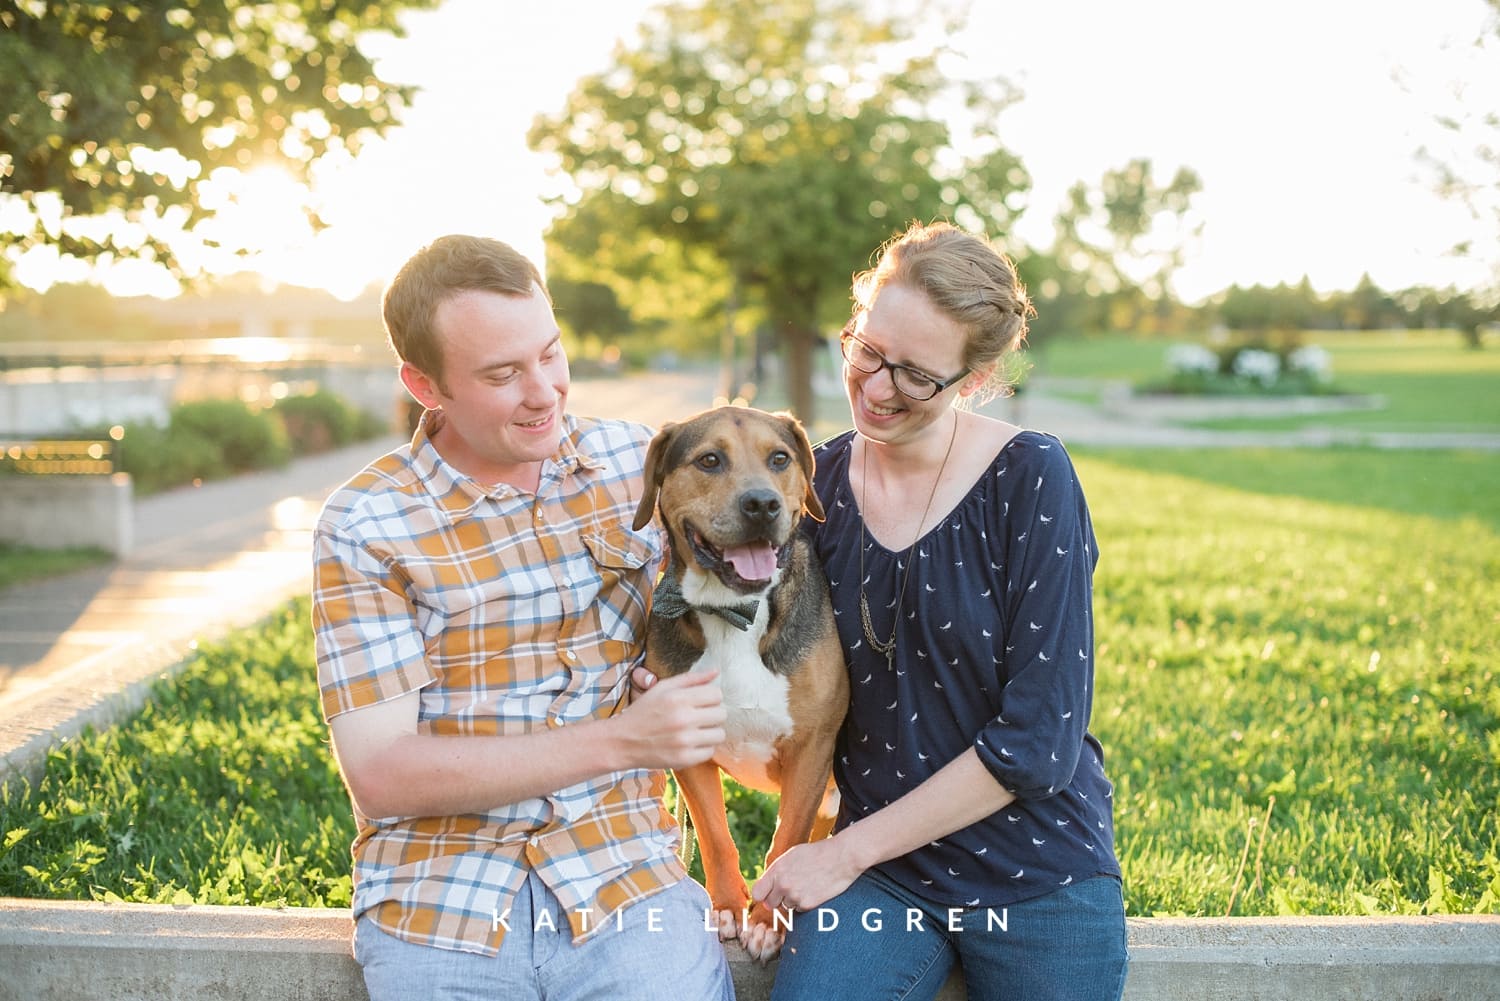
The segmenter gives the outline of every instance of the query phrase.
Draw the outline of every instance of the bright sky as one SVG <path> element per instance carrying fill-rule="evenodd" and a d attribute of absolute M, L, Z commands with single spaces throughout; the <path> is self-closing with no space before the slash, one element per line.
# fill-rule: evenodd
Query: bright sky
<path fill-rule="evenodd" d="M 1351 287 L 1365 271 L 1386 289 L 1418 284 L 1476 286 L 1490 277 L 1489 264 L 1447 256 L 1452 244 L 1472 237 L 1495 258 L 1500 248 L 1462 206 L 1436 197 L 1417 166 L 1414 151 L 1438 133 L 1432 122 L 1434 99 L 1454 79 L 1477 81 L 1466 98 L 1470 109 L 1500 107 L 1500 70 L 1482 66 L 1470 46 L 1489 10 L 1481 0 L 1262 0 L 1254 4 L 1220 4 L 1189 0 L 1060 0 L 1025 4 L 977 0 L 968 35 L 957 44 L 969 54 L 969 74 L 1001 73 L 1023 87 L 1025 98 L 1001 117 L 1002 135 L 1032 173 L 1035 191 L 1017 233 L 1036 246 L 1050 244 L 1052 218 L 1069 186 L 1139 157 L 1150 157 L 1164 183 L 1179 164 L 1193 167 L 1204 181 L 1198 201 L 1204 228 L 1175 284 L 1189 302 L 1229 285 L 1311 279 L 1320 290 Z M 540 262 L 549 211 L 540 197 L 559 188 L 524 142 L 534 115 L 559 110 L 578 76 L 606 68 L 617 39 L 630 40 L 647 0 L 554 0 L 537 3 L 448 0 L 436 11 L 409 15 L 410 37 L 378 45 L 383 76 L 423 88 L 400 129 L 329 174 L 321 188 L 329 230 L 267 256 L 261 269 L 282 281 L 325 286 L 346 297 L 387 277 L 421 244 L 448 231 L 499 236 Z M 242 230 L 270 243 L 285 243 L 300 229 L 274 176 L 260 179 Z M 141 290 L 139 276 L 122 274 L 109 283 L 118 291 Z"/>

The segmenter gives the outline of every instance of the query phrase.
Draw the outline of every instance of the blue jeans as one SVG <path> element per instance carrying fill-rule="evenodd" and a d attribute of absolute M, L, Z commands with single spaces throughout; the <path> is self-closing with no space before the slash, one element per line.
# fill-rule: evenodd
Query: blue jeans
<path fill-rule="evenodd" d="M 919 898 L 876 872 L 866 872 L 850 888 L 818 909 L 796 914 L 782 951 L 772 1001 L 855 999 L 869 1001 L 934 998 L 957 961 L 962 969 L 969 999 L 1032 1001 L 1118 1001 L 1123 992 L 1127 961 L 1124 911 L 1120 881 L 1108 876 L 1094 877 L 1039 898 L 1001 908 L 950 909 Z"/>
<path fill-rule="evenodd" d="M 497 957 L 411 944 L 379 930 L 367 916 L 358 919 L 353 947 L 372 1001 L 407 1001 L 411 998 L 484 1001 L 523 999 L 554 1001 L 659 1001 L 663 997 L 734 1001 L 734 987 L 717 933 L 703 929 L 710 900 L 702 887 L 688 878 L 625 909 L 601 931 L 575 947 L 563 907 L 534 873 L 530 873 L 511 907 L 507 932 Z"/>

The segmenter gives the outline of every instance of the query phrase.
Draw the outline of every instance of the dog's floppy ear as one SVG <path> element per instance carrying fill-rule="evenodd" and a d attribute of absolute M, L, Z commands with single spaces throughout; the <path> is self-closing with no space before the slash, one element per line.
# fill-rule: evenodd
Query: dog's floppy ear
<path fill-rule="evenodd" d="M 659 430 L 649 444 L 643 472 L 643 494 L 634 516 L 633 529 L 638 531 L 648 524 L 654 515 L 659 491 L 664 477 L 663 463 L 673 435 L 679 424 L 667 423 Z"/>
<path fill-rule="evenodd" d="M 790 413 L 780 412 L 775 415 L 785 426 L 796 449 L 797 459 L 805 477 L 806 485 L 804 501 L 805 512 L 816 521 L 821 522 L 825 521 L 825 511 L 814 489 L 815 462 L 810 441 L 801 422 Z"/>

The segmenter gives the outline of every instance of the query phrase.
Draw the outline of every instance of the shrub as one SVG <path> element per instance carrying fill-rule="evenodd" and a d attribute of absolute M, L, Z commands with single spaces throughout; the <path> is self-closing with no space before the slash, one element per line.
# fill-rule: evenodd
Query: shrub
<path fill-rule="evenodd" d="M 245 470 L 285 465 L 292 452 L 279 417 L 256 411 L 237 401 L 203 401 L 179 405 L 171 411 L 169 423 L 164 428 L 148 422 L 126 425 L 117 460 L 118 469 L 131 475 L 137 494 L 147 494 L 198 481 L 220 479 Z"/>
<path fill-rule="evenodd" d="M 1268 388 L 1275 384 L 1281 372 L 1282 367 L 1280 357 L 1273 352 L 1261 349 L 1247 348 L 1239 351 L 1233 356 L 1232 371 L 1237 378 L 1250 382 L 1257 383 L 1264 388 Z"/>
<path fill-rule="evenodd" d="M 1326 384 L 1332 380 L 1332 355 L 1325 349 L 1313 344 L 1296 349 L 1286 359 L 1288 371 L 1319 384 Z"/>
<path fill-rule="evenodd" d="M 242 402 L 231 400 L 206 400 L 179 405 L 172 412 L 169 429 L 193 431 L 219 446 L 225 464 L 233 472 L 285 465 L 292 455 L 286 432 L 278 418 L 264 411 L 255 411 Z"/>
<path fill-rule="evenodd" d="M 324 390 L 319 390 L 311 393 L 289 397 L 277 403 L 273 412 L 279 416 L 283 424 L 293 453 L 297 455 L 317 454 L 357 441 L 362 429 L 360 414 L 337 396 Z"/>
<path fill-rule="evenodd" d="M 127 425 L 118 455 L 118 469 L 131 475 L 136 493 L 149 494 L 198 480 L 219 479 L 231 474 L 221 449 L 214 441 L 193 429 L 169 424 L 165 429 L 147 423 Z"/>
<path fill-rule="evenodd" d="M 1332 356 L 1324 349 L 1314 345 L 1276 347 L 1262 343 L 1235 343 L 1215 351 L 1198 344 L 1174 344 L 1166 353 L 1167 378 L 1164 383 L 1143 387 L 1147 390 L 1181 394 L 1233 395 L 1238 394 L 1275 395 L 1315 394 L 1334 392 L 1332 384 Z"/>

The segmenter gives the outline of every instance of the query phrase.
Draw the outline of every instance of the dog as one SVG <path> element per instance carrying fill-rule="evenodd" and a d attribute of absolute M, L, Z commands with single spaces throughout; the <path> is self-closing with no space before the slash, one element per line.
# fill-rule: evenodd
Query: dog
<path fill-rule="evenodd" d="M 739 938 L 749 955 L 764 963 L 779 952 L 787 921 L 757 902 L 753 909 L 727 822 L 720 770 L 753 789 L 780 794 L 776 830 L 765 860 L 768 865 L 793 846 L 828 836 L 838 804 L 831 776 L 835 740 L 848 708 L 848 678 L 834 623 L 827 582 L 811 544 L 798 529 L 804 512 L 820 522 L 825 514 L 812 486 L 814 459 L 806 432 L 793 416 L 726 405 L 662 427 L 647 447 L 644 495 L 634 516 L 635 529 L 644 528 L 658 509 L 670 543 L 670 560 L 655 593 L 648 622 L 645 666 L 661 679 L 696 669 L 718 669 L 728 715 L 725 740 L 708 763 L 673 772 L 698 837 L 707 888 L 723 939 Z"/>

